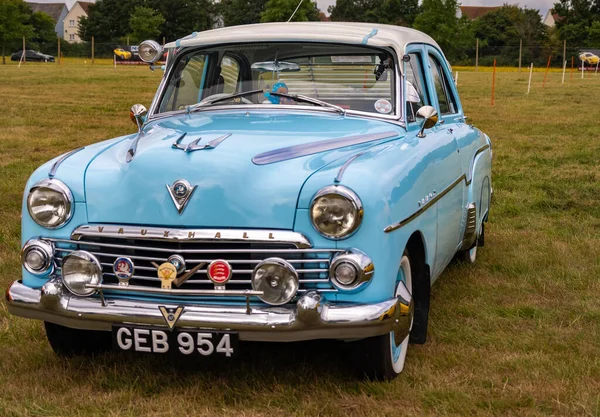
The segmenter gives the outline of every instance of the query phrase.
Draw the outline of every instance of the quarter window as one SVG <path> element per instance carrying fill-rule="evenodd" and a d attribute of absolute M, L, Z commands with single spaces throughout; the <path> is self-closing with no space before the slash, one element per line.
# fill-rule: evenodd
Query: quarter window
<path fill-rule="evenodd" d="M 429 63 L 431 68 L 434 85 L 438 99 L 440 112 L 442 115 L 449 114 L 453 114 L 457 112 L 457 107 L 449 84 L 441 65 L 437 59 L 430 55 L 429 58 Z"/>
<path fill-rule="evenodd" d="M 414 122 L 416 119 L 416 114 L 419 109 L 428 103 L 427 95 L 425 91 L 425 84 L 423 74 L 423 64 L 420 54 L 414 53 L 410 53 L 410 60 L 405 64 L 406 80 L 406 87 L 405 96 L 407 104 L 407 118 L 408 122 Z"/>

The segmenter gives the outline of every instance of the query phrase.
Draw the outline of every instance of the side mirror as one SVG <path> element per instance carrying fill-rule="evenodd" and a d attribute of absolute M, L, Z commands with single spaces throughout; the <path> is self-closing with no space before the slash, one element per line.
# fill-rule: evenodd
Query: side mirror
<path fill-rule="evenodd" d="M 416 114 L 417 118 L 424 119 L 420 130 L 416 137 L 423 138 L 425 137 L 424 130 L 434 127 L 438 121 L 438 116 L 437 112 L 435 108 L 431 106 L 424 106 L 418 109 Z"/>
<path fill-rule="evenodd" d="M 138 131 L 141 131 L 142 126 L 145 120 L 145 117 L 147 113 L 147 111 L 146 107 L 140 104 L 134 104 L 130 109 L 130 119 L 137 125 L 138 129 Z"/>

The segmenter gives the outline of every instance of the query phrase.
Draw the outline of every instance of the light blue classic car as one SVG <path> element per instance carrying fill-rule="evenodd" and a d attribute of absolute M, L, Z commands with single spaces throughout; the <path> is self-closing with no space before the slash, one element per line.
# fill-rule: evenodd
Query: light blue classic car
<path fill-rule="evenodd" d="M 49 342 L 56 353 L 70 355 L 96 351 L 107 346 L 122 350 L 167 354 L 232 356 L 240 349 L 239 340 L 284 342 L 317 339 L 337 339 L 351 342 L 361 374 L 387 380 L 402 372 L 409 342 L 425 343 L 431 285 L 454 257 L 474 263 L 478 247 L 483 245 L 492 191 L 490 138 L 467 123 L 448 62 L 434 40 L 421 32 L 396 26 L 350 23 L 275 23 L 218 29 L 190 35 L 165 46 L 168 56 L 159 90 L 149 108 L 134 104 L 130 113 L 140 132 L 77 149 L 52 160 L 35 171 L 27 183 L 22 210 L 22 277 L 5 291 L 10 313 L 44 321 Z M 151 40 L 140 44 L 139 55 L 152 65 L 164 55 L 162 47 Z"/>

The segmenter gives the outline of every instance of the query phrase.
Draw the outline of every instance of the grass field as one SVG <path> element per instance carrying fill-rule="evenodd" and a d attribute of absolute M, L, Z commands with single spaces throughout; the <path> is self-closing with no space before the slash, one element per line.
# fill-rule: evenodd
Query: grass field
<path fill-rule="evenodd" d="M 459 77 L 459 88 L 469 121 L 490 135 L 494 146 L 494 199 L 484 247 L 475 266 L 453 264 L 433 287 L 428 344 L 410 348 L 404 373 L 394 382 L 378 383 L 355 380 L 350 363 L 350 344 L 327 342 L 287 344 L 243 344 L 244 356 L 229 362 L 174 362 L 152 357 L 108 354 L 92 359 L 60 359 L 52 353 L 40 322 L 8 316 L 3 299 L 0 303 L 0 415 L 291 415 L 411 415 L 434 414 L 459 415 L 600 415 L 600 151 L 597 98 L 600 94 L 600 76 L 574 77 L 561 86 L 561 73 L 549 73 L 546 88 L 542 88 L 543 74 L 535 73 L 531 93 L 527 96 L 527 72 L 498 73 L 495 107 L 490 106 L 491 73 L 462 71 Z M 43 162 L 70 149 L 136 130 L 128 118 L 129 105 L 138 102 L 148 105 L 162 74 L 138 68 L 73 63 L 62 65 L 0 65 L 0 289 L 20 276 L 20 207 L 24 185 L 31 172 Z"/>

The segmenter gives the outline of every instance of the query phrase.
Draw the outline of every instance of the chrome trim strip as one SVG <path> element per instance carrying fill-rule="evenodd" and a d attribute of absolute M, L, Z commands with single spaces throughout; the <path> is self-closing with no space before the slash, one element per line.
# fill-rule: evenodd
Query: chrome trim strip
<path fill-rule="evenodd" d="M 137 292 L 142 293 L 166 295 L 189 296 L 256 296 L 263 295 L 263 291 L 247 290 L 216 290 L 176 289 L 167 289 L 138 286 L 128 285 L 130 286 L 103 284 L 96 285 L 92 284 L 86 284 L 85 287 L 99 291 Z"/>
<path fill-rule="evenodd" d="M 216 241 L 231 242 L 254 242 L 292 244 L 301 249 L 313 247 L 308 238 L 301 234 L 296 232 L 281 230 L 255 229 L 183 229 L 144 227 L 125 225 L 117 225 L 95 224 L 79 226 L 71 234 L 71 240 L 80 240 L 86 236 L 131 239 L 182 241 L 212 242 Z M 214 252 L 223 252 L 223 250 L 218 250 Z M 240 252 L 248 252 L 247 249 Z"/>
<path fill-rule="evenodd" d="M 182 328 L 197 328 L 234 331 L 238 332 L 241 340 L 268 341 L 297 341 L 315 339 L 352 339 L 369 337 L 396 332 L 403 338 L 409 333 L 414 301 L 407 291 L 398 296 L 374 304 L 337 304 L 323 299 L 318 292 L 311 290 L 300 296 L 297 302 L 275 307 L 260 304 L 218 305 L 202 303 L 183 303 L 184 310 L 175 326 Z M 76 297 L 65 291 L 59 281 L 53 280 L 43 285 L 41 289 L 32 289 L 17 281 L 8 287 L 6 304 L 10 313 L 22 317 L 47 321 L 72 328 L 109 331 L 114 323 L 129 323 L 142 325 L 166 326 L 158 305 L 181 306 L 183 301 L 131 300 L 117 298 L 106 298 L 106 304 L 94 297 Z"/>
<path fill-rule="evenodd" d="M 242 249 L 229 250 L 225 249 L 221 250 L 213 249 L 208 250 L 188 249 L 173 249 L 124 245 L 69 240 L 65 239 L 47 238 L 45 241 L 57 243 L 66 243 L 75 245 L 88 246 L 108 247 L 120 249 L 128 249 L 167 253 L 172 254 L 173 252 L 180 253 L 197 253 L 201 254 L 206 253 L 320 253 L 332 253 L 341 252 L 343 249 L 316 249 L 312 250 L 292 249 L 267 249 L 263 250 L 259 249 L 250 249 L 246 250 Z M 306 258 L 304 259 L 294 259 L 286 260 L 291 263 L 328 263 L 331 261 L 327 258 Z M 223 259 L 232 264 L 239 263 L 259 263 L 259 260 L 233 260 Z M 67 252 L 74 251 L 75 249 L 56 247 L 54 252 Z M 199 263 L 207 262 L 211 262 L 212 260 L 201 259 L 195 261 Z M 153 260 L 167 261 L 167 258 L 150 258 Z M 106 255 L 111 257 L 111 254 Z"/>
<path fill-rule="evenodd" d="M 470 177 L 467 182 L 467 185 L 470 185 L 472 181 L 473 176 L 473 172 L 475 161 L 478 155 L 491 147 L 488 143 L 477 150 L 472 158 L 469 170 L 469 175 Z"/>
<path fill-rule="evenodd" d="M 461 176 L 441 192 L 431 199 L 414 213 L 408 217 L 401 221 L 388 226 L 384 230 L 384 232 L 388 233 L 396 230 L 402 227 L 418 217 L 422 214 L 429 208 L 464 180 L 466 183 L 466 175 L 462 174 Z"/>
<path fill-rule="evenodd" d="M 342 179 L 343 175 L 350 164 L 356 160 L 358 158 L 366 153 L 367 151 L 365 150 L 354 155 L 347 160 L 340 168 L 334 180 L 335 183 L 340 183 Z"/>
<path fill-rule="evenodd" d="M 314 283 L 330 284 L 329 279 L 299 279 L 299 284 Z M 130 279 L 134 279 L 153 282 L 160 282 L 160 279 L 157 277 L 150 277 L 144 276 L 132 275 Z M 184 282 L 194 284 L 209 284 L 213 285 L 211 281 L 207 278 L 205 279 L 189 279 Z M 251 280 L 229 280 L 226 285 L 233 284 L 251 284 Z M 207 270 L 196 271 L 196 274 L 205 274 Z M 103 275 L 116 276 L 114 273 L 105 273 Z M 142 269 L 142 268 L 136 265 L 136 269 Z M 143 269 L 154 269 L 147 267 Z M 107 265 L 105 262 L 101 265 Z"/>
<path fill-rule="evenodd" d="M 49 177 L 52 178 L 54 177 L 59 166 L 68 158 L 74 154 L 84 149 L 85 149 L 85 147 L 81 147 L 79 148 L 68 152 L 60 157 L 52 166 L 48 174 Z"/>
<path fill-rule="evenodd" d="M 396 138 L 400 136 L 398 132 L 384 132 L 372 134 L 349 136 L 330 140 L 315 142 L 277 149 L 257 155 L 252 160 L 255 165 L 264 165 L 284 161 L 339 148 L 366 143 L 379 140 Z"/>

